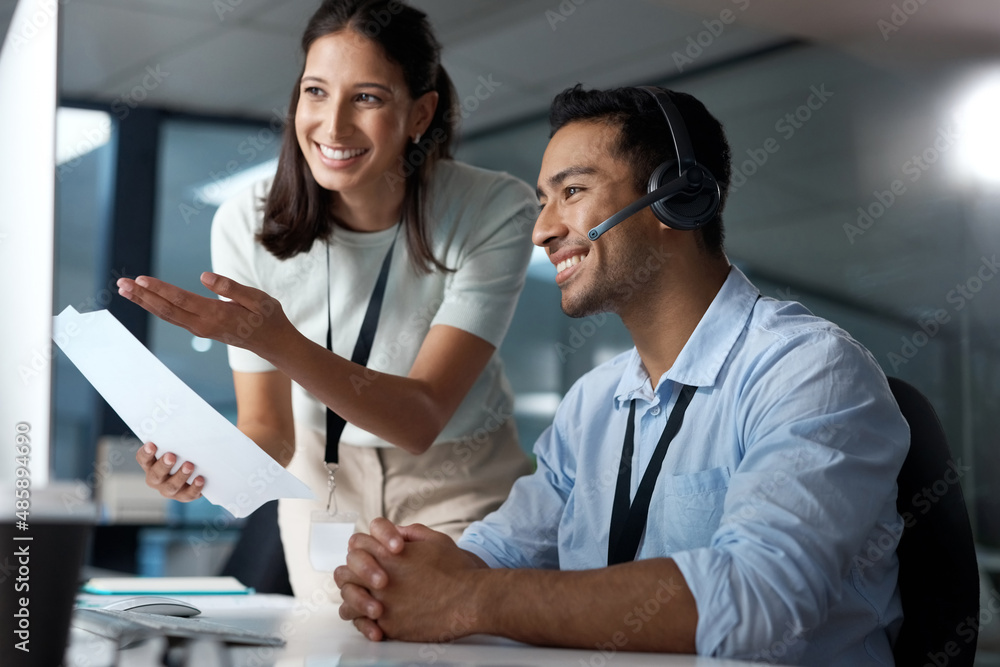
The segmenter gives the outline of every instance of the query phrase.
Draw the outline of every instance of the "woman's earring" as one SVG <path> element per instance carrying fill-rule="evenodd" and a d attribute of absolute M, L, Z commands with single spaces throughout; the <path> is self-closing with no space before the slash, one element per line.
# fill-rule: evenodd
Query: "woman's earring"
<path fill-rule="evenodd" d="M 413 140 L 413 143 L 418 144 L 422 135 L 423 134 L 419 133 L 418 132 Z"/>

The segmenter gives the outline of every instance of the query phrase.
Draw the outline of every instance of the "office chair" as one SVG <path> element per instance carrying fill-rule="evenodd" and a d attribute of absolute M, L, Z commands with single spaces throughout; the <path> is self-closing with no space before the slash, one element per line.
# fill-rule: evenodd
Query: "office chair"
<path fill-rule="evenodd" d="M 897 479 L 897 509 L 906 524 L 897 549 L 899 564 L 899 583 L 904 619 L 894 650 L 896 665 L 946 664 L 950 667 L 972 667 L 975 658 L 979 618 L 979 577 L 971 527 L 962 491 L 942 426 L 930 402 L 916 389 L 902 380 L 889 377 L 889 386 L 910 429 L 910 448 Z"/>

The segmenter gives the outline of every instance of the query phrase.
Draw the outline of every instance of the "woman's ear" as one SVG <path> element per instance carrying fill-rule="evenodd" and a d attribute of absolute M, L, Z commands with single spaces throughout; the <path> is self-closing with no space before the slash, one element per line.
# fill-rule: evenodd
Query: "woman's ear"
<path fill-rule="evenodd" d="M 433 119 L 439 99 L 439 93 L 436 91 L 429 91 L 415 100 L 411 114 L 410 132 L 409 134 L 411 139 L 416 136 L 424 134 L 430 125 Z"/>

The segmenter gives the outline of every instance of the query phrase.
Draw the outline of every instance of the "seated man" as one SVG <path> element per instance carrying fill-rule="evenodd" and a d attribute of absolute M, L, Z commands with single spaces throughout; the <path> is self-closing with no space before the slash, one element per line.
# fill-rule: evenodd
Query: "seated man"
<path fill-rule="evenodd" d="M 649 90 L 584 91 L 577 87 L 556 96 L 550 113 L 552 135 L 538 176 L 539 214 L 533 237 L 556 265 L 564 312 L 576 318 L 607 311 L 620 315 L 636 347 L 587 373 L 567 392 L 550 427 L 536 442 L 537 472 L 518 481 L 502 508 L 469 527 L 457 543 L 420 525 L 397 526 L 378 518 L 370 535 L 354 535 L 347 565 L 334 572 L 344 600 L 340 613 L 369 637 L 433 642 L 478 632 L 499 635 L 535 644 L 609 650 L 684 652 L 795 664 L 893 665 L 892 645 L 902 619 L 894 548 L 903 527 L 896 509 L 896 480 L 910 437 L 883 374 L 869 352 L 842 330 L 798 304 L 765 298 L 724 255 L 721 206 L 705 226 L 689 231 L 666 226 L 648 206 L 593 241 L 587 232 L 645 193 L 650 175 L 662 162 L 677 160 L 672 134 L 683 134 Z M 730 175 L 730 151 L 721 125 L 696 99 L 680 93 L 668 94 L 687 127 L 695 158 L 716 177 L 724 198 Z M 873 542 L 884 548 L 877 559 L 866 557 Z M 672 162 L 666 182 L 679 171 Z"/>

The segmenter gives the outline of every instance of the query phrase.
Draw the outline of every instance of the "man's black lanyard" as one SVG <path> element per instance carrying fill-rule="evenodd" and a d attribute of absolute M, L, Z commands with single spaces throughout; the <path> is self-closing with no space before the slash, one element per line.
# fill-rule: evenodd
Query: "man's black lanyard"
<path fill-rule="evenodd" d="M 636 492 L 634 500 L 630 503 L 631 470 L 634 447 L 635 399 L 631 401 L 630 409 L 618 475 L 611 520 L 608 550 L 608 566 L 634 560 L 646 525 L 652 495 L 667 449 L 681 427 L 686 410 L 696 390 L 693 386 L 683 385 L 677 400 Z"/>
<path fill-rule="evenodd" d="M 395 236 L 384 259 L 362 323 L 361 329 L 351 358 L 352 362 L 363 366 L 367 365 L 377 328 L 396 238 Z M 326 414 L 326 441 L 325 460 L 327 464 L 339 464 L 338 444 L 346 423 L 342 417 L 327 407 Z M 332 314 L 330 310 L 330 261 L 328 248 L 327 255 L 327 266 L 328 288 L 327 300 L 328 310 L 328 328 L 326 338 L 326 348 L 332 352 Z"/>

